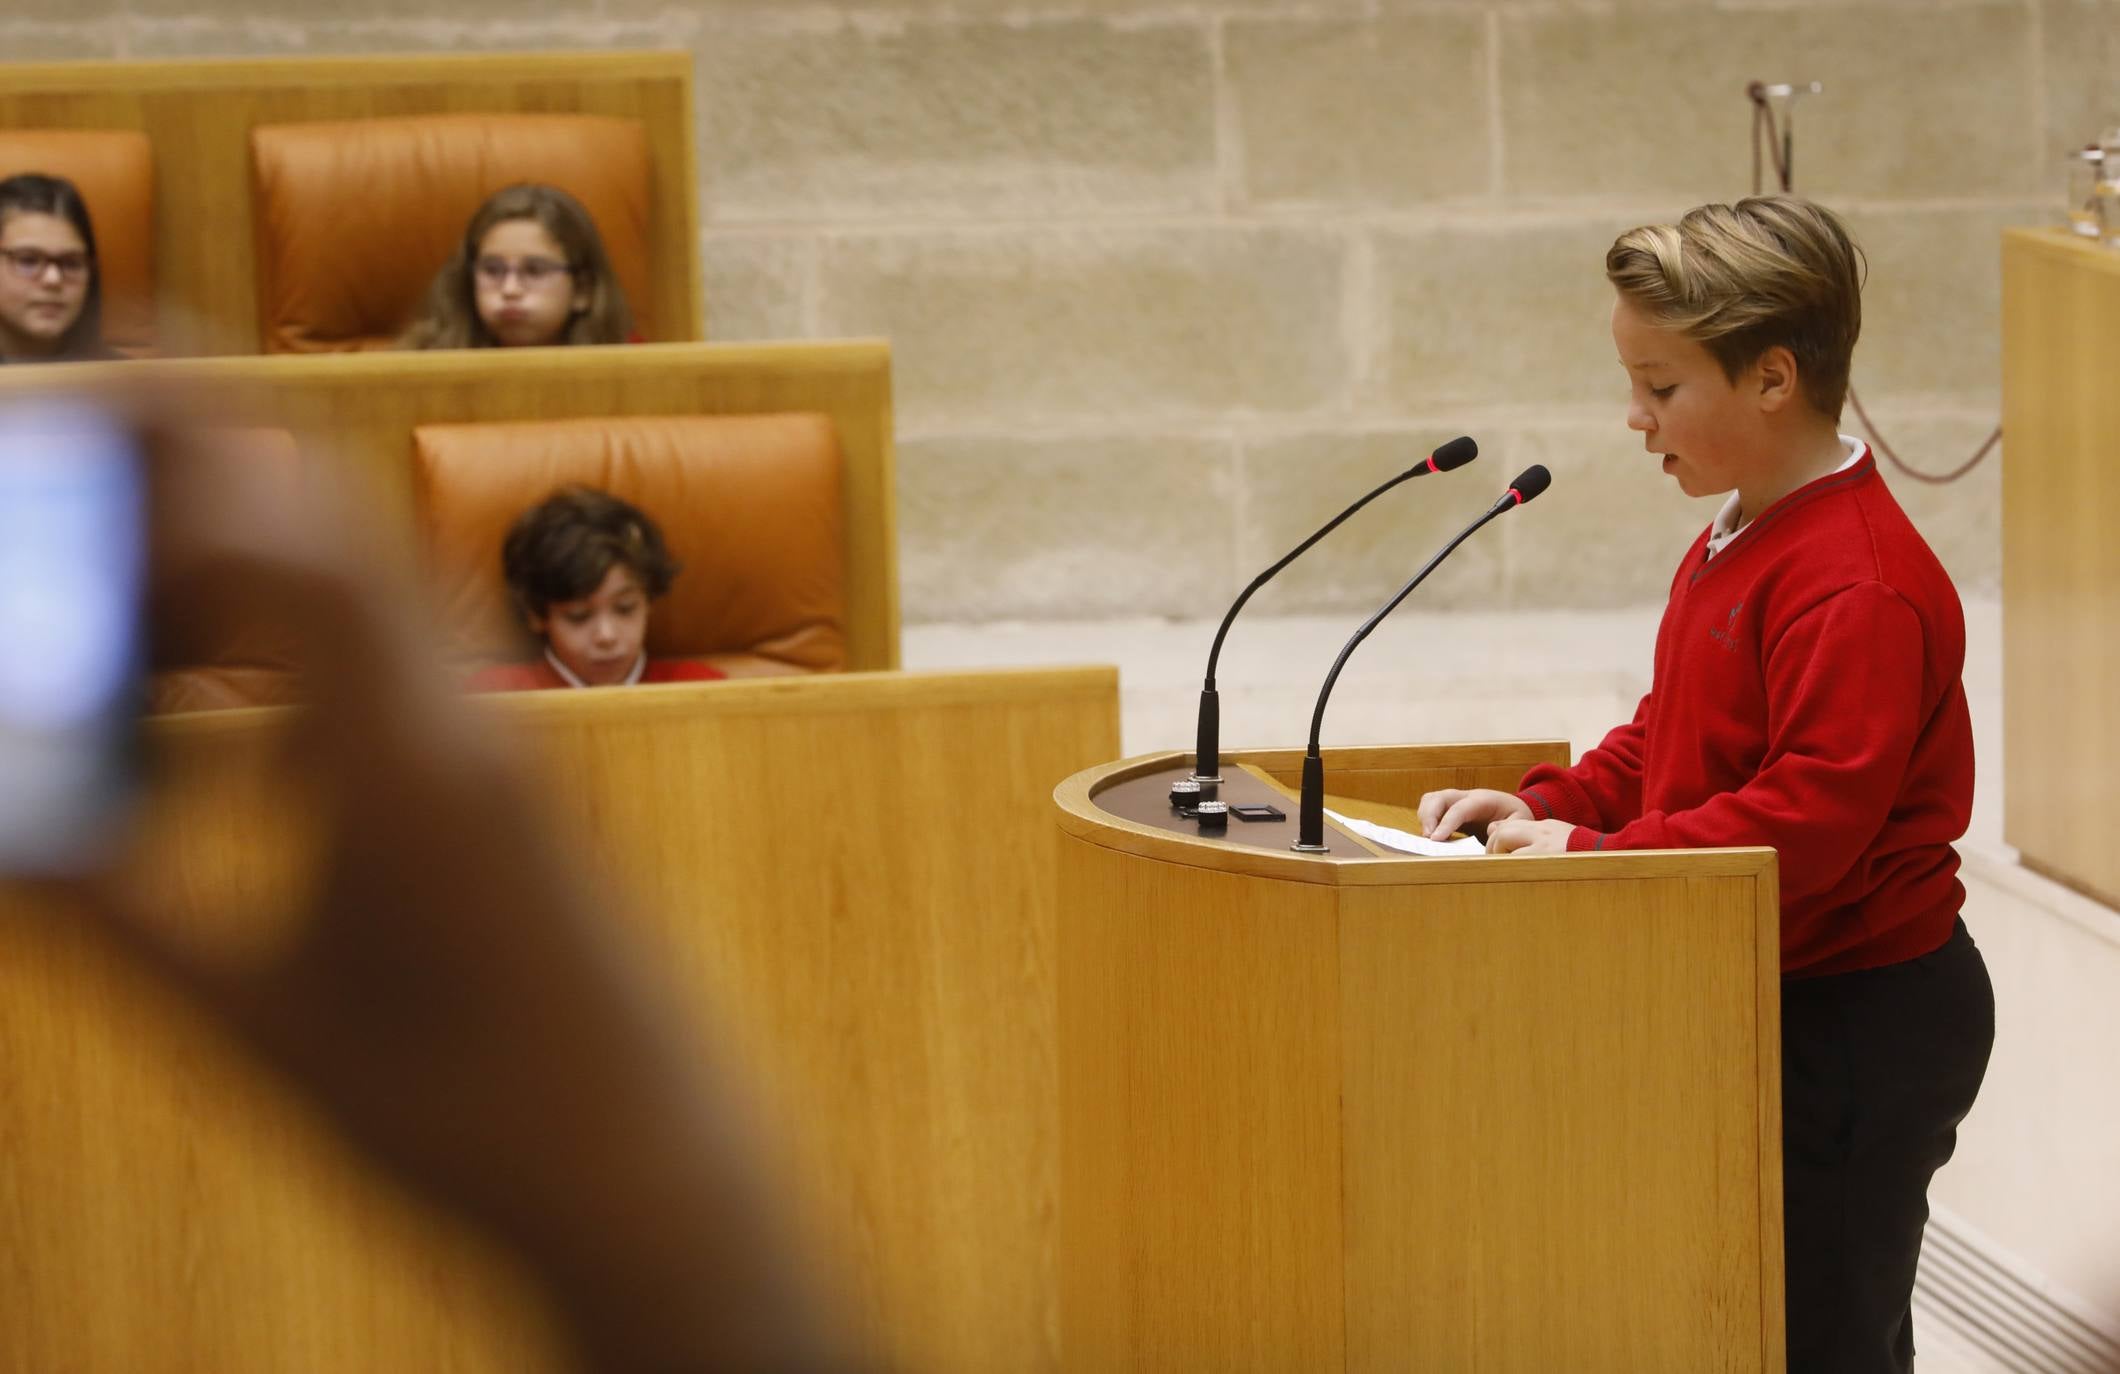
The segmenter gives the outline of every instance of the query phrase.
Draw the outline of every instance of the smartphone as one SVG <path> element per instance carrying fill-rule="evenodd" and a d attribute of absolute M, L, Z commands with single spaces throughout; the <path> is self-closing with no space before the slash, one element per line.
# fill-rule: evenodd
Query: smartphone
<path fill-rule="evenodd" d="M 0 401 L 0 874 L 55 875 L 86 869 L 104 855 L 121 830 L 135 789 L 137 762 L 134 734 L 144 656 L 142 612 L 146 558 L 146 473 L 130 427 L 85 401 L 48 399 Z"/>

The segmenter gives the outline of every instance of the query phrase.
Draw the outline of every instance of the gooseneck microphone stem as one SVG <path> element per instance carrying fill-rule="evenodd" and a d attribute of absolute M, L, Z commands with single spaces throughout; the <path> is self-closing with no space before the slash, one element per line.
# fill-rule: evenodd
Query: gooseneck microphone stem
<path fill-rule="evenodd" d="M 1195 776 L 1202 779 L 1219 778 L 1219 700 L 1215 677 L 1219 654 L 1233 620 L 1249 599 L 1275 575 L 1376 498 L 1428 469 L 1424 465 L 1405 471 L 1367 493 L 1253 579 L 1235 600 L 1220 624 L 1212 645 L 1201 692 L 1196 741 Z"/>
<path fill-rule="evenodd" d="M 1396 475 L 1360 498 L 1254 578 L 1235 600 L 1220 625 L 1213 641 L 1205 674 L 1205 685 L 1212 690 L 1220 652 L 1231 624 L 1240 610 L 1256 592 L 1289 564 L 1374 500 L 1395 487 L 1427 471 L 1427 466 L 1423 464 Z"/>
<path fill-rule="evenodd" d="M 1404 601 L 1437 566 L 1475 532 L 1507 508 L 1499 503 L 1458 534 L 1382 607 L 1363 623 L 1341 650 L 1325 680 L 1315 706 L 1302 770 L 1296 848 L 1306 852 L 1321 852 L 1325 849 L 1323 819 L 1324 776 L 1320 742 L 1325 705 L 1341 671 L 1355 649 L 1389 613 Z"/>
<path fill-rule="evenodd" d="M 1315 706 L 1308 739 L 1308 756 L 1319 755 L 1323 718 L 1328 698 L 1344 666 L 1354 651 L 1390 613 L 1395 610 L 1458 546 L 1508 507 L 1498 505 L 1487 511 L 1457 535 L 1437 553 L 1377 611 L 1358 628 L 1340 652 L 1327 675 Z"/>
<path fill-rule="evenodd" d="M 1219 702 L 1215 671 L 1226 636 L 1236 616 L 1252 596 L 1283 569 L 1375 499 L 1408 480 L 1425 473 L 1449 471 L 1475 459 L 1478 446 L 1468 437 L 1459 437 L 1436 450 L 1428 460 L 1397 475 L 1368 492 L 1254 578 L 1233 602 L 1215 634 L 1205 672 L 1197 723 L 1194 777 L 1203 780 L 1219 780 Z"/>
<path fill-rule="evenodd" d="M 1324 774 L 1321 752 L 1322 723 L 1327 702 L 1339 676 L 1355 649 L 1457 548 L 1491 520 L 1542 493 L 1551 480 L 1548 472 L 1540 465 L 1526 471 L 1488 510 L 1458 533 L 1351 636 L 1329 670 L 1315 704 L 1301 776 L 1297 840 L 1293 847 L 1300 852 L 1325 852 L 1323 816 Z"/>

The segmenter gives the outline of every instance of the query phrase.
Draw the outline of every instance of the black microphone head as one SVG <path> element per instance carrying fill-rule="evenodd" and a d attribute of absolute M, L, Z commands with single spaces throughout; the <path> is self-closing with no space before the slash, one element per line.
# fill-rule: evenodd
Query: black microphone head
<path fill-rule="evenodd" d="M 1447 472 L 1466 465 L 1478 456 L 1478 446 L 1470 436 L 1461 436 L 1443 445 L 1434 451 L 1427 465 L 1434 472 Z"/>
<path fill-rule="evenodd" d="M 1543 493 L 1551 484 L 1551 475 L 1544 465 L 1534 464 L 1519 475 L 1511 485 L 1509 494 L 1514 496 L 1516 505 L 1527 503 Z"/>

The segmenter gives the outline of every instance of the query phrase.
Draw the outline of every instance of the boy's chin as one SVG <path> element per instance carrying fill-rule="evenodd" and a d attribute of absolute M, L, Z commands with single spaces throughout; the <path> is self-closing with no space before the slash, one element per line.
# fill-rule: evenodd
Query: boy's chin
<path fill-rule="evenodd" d="M 1726 486 L 1717 487 L 1714 483 L 1703 482 L 1696 474 L 1681 468 L 1672 471 L 1670 475 L 1684 496 L 1693 499 L 1699 499 L 1724 495 L 1733 488 Z"/>
<path fill-rule="evenodd" d="M 612 666 L 569 660 L 561 657 L 560 661 L 570 673 L 584 685 L 590 687 L 622 685 L 630 672 L 633 660 L 629 659 L 623 664 Z"/>

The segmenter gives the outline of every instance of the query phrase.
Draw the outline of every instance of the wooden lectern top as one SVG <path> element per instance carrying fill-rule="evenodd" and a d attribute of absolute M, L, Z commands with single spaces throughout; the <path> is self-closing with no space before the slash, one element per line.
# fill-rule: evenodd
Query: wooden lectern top
<path fill-rule="evenodd" d="M 1270 789 L 1290 818 L 1284 823 L 1254 826 L 1232 819 L 1224 836 L 1210 837 L 1173 827 L 1156 809 L 1155 799 L 1175 776 L 1190 774 L 1191 754 L 1173 751 L 1138 756 L 1078 772 L 1055 787 L 1054 798 L 1063 832 L 1094 844 L 1140 857 L 1240 875 L 1348 887 L 1556 880 L 1571 877 L 1570 868 L 1593 866 L 1601 879 L 1758 875 L 1776 862 L 1771 849 L 1635 851 L 1586 855 L 1429 857 L 1389 852 L 1326 820 L 1329 854 L 1309 856 L 1286 848 L 1295 831 L 1295 787 L 1303 755 L 1302 749 L 1232 751 L 1223 755 L 1224 800 L 1244 800 Z M 1508 786 L 1534 763 L 1567 760 L 1567 745 L 1551 741 L 1354 748 L 1326 753 L 1327 809 L 1400 826 L 1422 792 L 1445 787 Z"/>

